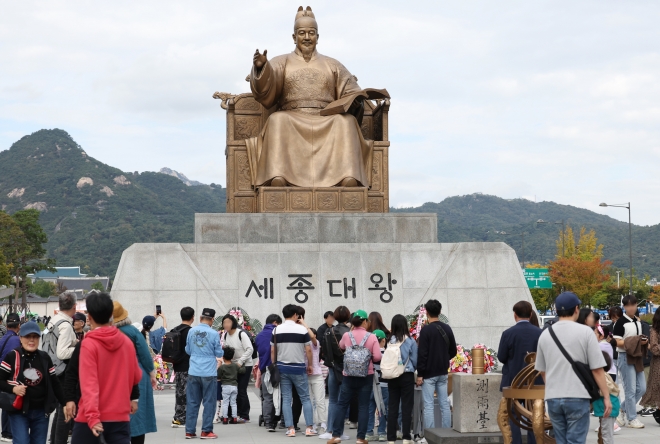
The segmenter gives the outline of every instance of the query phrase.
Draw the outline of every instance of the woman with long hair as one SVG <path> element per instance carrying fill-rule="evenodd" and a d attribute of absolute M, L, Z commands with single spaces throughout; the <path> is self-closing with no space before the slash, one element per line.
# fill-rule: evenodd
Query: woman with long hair
<path fill-rule="evenodd" d="M 332 432 L 333 437 L 326 444 L 341 444 L 344 427 L 344 419 L 350 405 L 353 394 L 357 394 L 358 402 L 357 444 L 366 444 L 366 434 L 368 423 L 370 398 L 373 390 L 374 367 L 373 363 L 381 360 L 380 346 L 376 335 L 368 332 L 369 323 L 367 313 L 363 310 L 357 310 L 351 317 L 352 330 L 344 334 L 338 346 L 343 350 L 359 345 L 371 353 L 367 360 L 362 361 L 366 366 L 359 368 L 367 374 L 362 377 L 361 372 L 351 375 L 346 374 L 350 367 L 346 367 L 343 373 L 343 378 L 333 417 Z"/>
<path fill-rule="evenodd" d="M 578 315 L 577 323 L 585 325 L 593 329 L 595 326 L 595 319 L 593 315 L 593 311 L 588 308 L 581 308 L 579 312 L 579 317 Z"/>
<path fill-rule="evenodd" d="M 127 310 L 117 301 L 113 301 L 114 308 L 113 313 L 113 317 L 114 325 L 133 342 L 138 362 L 143 374 L 140 382 L 138 386 L 140 393 L 137 412 L 131 416 L 130 420 L 131 440 L 131 444 L 144 444 L 146 433 L 153 433 L 157 431 L 153 390 L 157 385 L 156 373 L 154 363 L 147 340 L 145 338 L 145 332 L 140 330 L 133 326 Z"/>
<path fill-rule="evenodd" d="M 390 330 L 386 327 L 383 321 L 382 317 L 380 313 L 376 311 L 372 311 L 368 317 L 369 323 L 369 327 L 368 331 L 373 332 L 376 330 L 380 330 L 384 332 L 389 339 L 390 334 Z"/>
<path fill-rule="evenodd" d="M 329 353 L 324 353 L 324 364 L 329 368 L 328 377 L 328 419 L 326 432 L 318 436 L 323 439 L 333 439 L 333 431 L 334 417 L 343 377 L 343 351 L 339 348 L 339 343 L 342 339 L 344 334 L 350 330 L 350 321 L 351 315 L 350 310 L 344 305 L 336 307 L 332 317 L 338 322 L 336 326 L 328 328 L 323 339 L 326 343 L 325 345 Z M 345 434 L 342 439 L 346 440 L 350 438 Z"/>
<path fill-rule="evenodd" d="M 639 404 L 646 407 L 651 407 L 656 408 L 660 407 L 660 310 L 656 310 L 653 318 L 649 341 L 649 349 L 652 355 L 646 391 Z"/>
<path fill-rule="evenodd" d="M 411 431 L 412 413 L 413 409 L 415 380 L 414 375 L 417 365 L 417 342 L 411 338 L 407 321 L 404 315 L 397 314 L 392 318 L 391 327 L 391 336 L 388 345 L 389 349 L 398 347 L 401 359 L 405 366 L 404 371 L 400 376 L 388 380 L 388 386 L 389 396 L 387 414 L 387 442 L 395 442 L 397 438 L 396 434 L 398 423 L 400 402 L 402 413 L 402 432 L 404 444 L 412 443 Z"/>

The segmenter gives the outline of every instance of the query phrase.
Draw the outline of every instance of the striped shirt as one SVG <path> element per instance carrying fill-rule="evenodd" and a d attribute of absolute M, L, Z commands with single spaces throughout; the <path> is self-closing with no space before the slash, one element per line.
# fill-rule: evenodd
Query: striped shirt
<path fill-rule="evenodd" d="M 301 375 L 306 373 L 305 357 L 306 353 L 305 348 L 308 344 L 311 348 L 311 339 L 306 328 L 298 324 L 291 320 L 285 320 L 285 322 L 274 329 L 273 336 L 276 340 L 277 353 L 276 360 L 280 373 Z M 273 339 L 271 339 L 271 346 L 275 345 Z"/>

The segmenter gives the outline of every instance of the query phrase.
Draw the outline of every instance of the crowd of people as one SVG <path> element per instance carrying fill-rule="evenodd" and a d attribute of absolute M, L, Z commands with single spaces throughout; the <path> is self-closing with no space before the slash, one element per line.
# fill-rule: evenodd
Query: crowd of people
<path fill-rule="evenodd" d="M 452 426 L 452 412 L 447 391 L 449 362 L 457 353 L 457 345 L 451 326 L 440 321 L 442 303 L 431 299 L 424 304 L 428 320 L 414 339 L 406 318 L 397 313 L 387 326 L 378 312 L 352 311 L 343 305 L 324 314 L 324 323 L 316 329 L 306 324 L 304 307 L 290 304 L 267 317 L 262 331 L 254 337 L 242 328 L 233 314 L 224 315 L 220 332 L 214 326 L 216 311 L 205 307 L 197 320 L 193 307 L 180 309 L 181 324 L 168 331 L 166 316 L 159 311 L 134 325 L 126 309 L 106 293 L 94 293 L 87 298 L 87 314 L 77 313 L 75 295 L 61 294 L 58 313 L 48 320 L 44 332 L 35 321 L 23 322 L 17 314 L 9 313 L 0 326 L 0 407 L 2 411 L 2 441 L 26 444 L 100 443 L 144 444 L 146 435 L 157 431 L 153 393 L 158 384 L 154 362 L 155 354 L 172 365 L 174 373 L 175 403 L 171 427 L 185 429 L 185 439 L 198 438 L 196 427 L 201 409 L 202 423 L 199 439 L 217 439 L 213 424 L 240 424 L 255 420 L 249 416 L 257 410 L 267 433 L 283 429 L 287 437 L 316 436 L 331 444 L 346 441 L 345 426 L 356 430 L 358 444 L 375 441 L 410 444 L 428 428 Z M 623 306 L 610 309 L 611 325 L 602 324 L 596 312 L 583 308 L 577 295 L 566 291 L 556 298 L 557 318 L 540 327 L 532 305 L 524 300 L 513 305 L 513 326 L 503 332 L 497 354 L 503 366 L 502 387 L 507 387 L 525 366 L 527 353 L 536 352 L 535 368 L 542 375 L 535 383 L 544 384 L 548 412 L 553 426 L 552 433 L 558 443 L 585 443 L 591 414 L 600 418 L 598 432 L 605 444 L 613 443 L 613 435 L 623 428 L 643 428 L 637 416 L 660 415 L 655 409 L 660 403 L 660 311 L 655 314 L 652 327 L 639 320 L 635 296 L 623 297 Z M 251 407 L 247 392 L 253 377 L 262 399 L 260 408 Z M 514 422 L 510 422 L 514 444 L 522 444 L 522 433 Z M 652 357 L 647 375 L 643 363 L 649 352 Z M 528 432 L 527 443 L 535 444 L 534 433 Z M 415 412 L 420 420 L 421 428 L 412 424 Z M 639 412 L 635 409 L 639 402 L 644 408 Z"/>
<path fill-rule="evenodd" d="M 502 334 L 497 358 L 504 364 L 502 387 L 510 386 L 513 378 L 527 365 L 525 358 L 527 353 L 536 352 L 535 368 L 543 378 L 537 384 L 545 384 L 545 398 L 552 425 L 552 432 L 557 443 L 585 443 L 589 429 L 590 413 L 599 418 L 599 426 L 596 431 L 604 444 L 614 443 L 613 435 L 620 432 L 623 427 L 638 429 L 645 426 L 637 417 L 655 415 L 660 423 L 660 416 L 656 408 L 660 405 L 660 310 L 655 313 L 652 326 L 639 319 L 636 297 L 629 295 L 622 298 L 623 307 L 612 307 L 609 312 L 611 326 L 601 324 L 598 314 L 587 308 L 580 308 L 581 300 L 573 292 L 564 292 L 554 301 L 558 317 L 541 327 L 533 322 L 534 311 L 530 303 L 522 301 L 513 306 L 515 325 Z M 522 443 L 521 431 L 513 421 L 510 425 L 514 444 Z M 645 376 L 644 361 L 650 356 L 649 373 Z M 534 434 L 528 431 L 527 443 L 536 443 Z M 644 408 L 637 412 L 638 402 Z"/>

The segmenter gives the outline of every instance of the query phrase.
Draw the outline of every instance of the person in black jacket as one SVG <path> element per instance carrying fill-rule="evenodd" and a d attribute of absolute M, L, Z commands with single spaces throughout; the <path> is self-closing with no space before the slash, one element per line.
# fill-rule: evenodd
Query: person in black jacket
<path fill-rule="evenodd" d="M 22 406 L 20 410 L 9 414 L 14 444 L 45 443 L 48 435 L 49 415 L 54 411 L 58 404 L 64 405 L 64 394 L 59 380 L 55 375 L 55 367 L 48 353 L 38 349 L 41 335 L 41 331 L 36 322 L 30 321 L 22 325 L 19 333 L 22 346 L 7 355 L 0 365 L 0 390 L 22 397 Z"/>
<path fill-rule="evenodd" d="M 175 373 L 175 411 L 171 426 L 173 428 L 178 428 L 185 427 L 187 398 L 186 394 L 190 356 L 184 352 L 182 355 L 183 359 L 173 364 L 173 369 Z M 186 345 L 188 334 L 194 321 L 194 317 L 195 313 L 193 307 L 183 307 L 180 312 L 182 323 L 174 329 L 180 331 L 180 343 Z"/>
<path fill-rule="evenodd" d="M 500 362 L 504 364 L 500 389 L 511 386 L 512 381 L 521 370 L 528 365 L 525 361 L 525 357 L 529 353 L 537 351 L 538 341 L 543 330 L 531 324 L 530 320 L 533 310 L 531 303 L 524 301 L 520 301 L 515 304 L 513 308 L 516 325 L 504 331 L 501 338 L 497 355 Z M 521 429 L 511 421 L 509 421 L 512 434 L 512 444 L 522 444 Z M 527 438 L 527 444 L 536 444 L 535 436 L 532 431 L 528 431 Z M 537 381 L 537 383 L 542 383 L 542 381 Z"/>
<path fill-rule="evenodd" d="M 420 332 L 418 349 L 417 370 L 417 385 L 422 387 L 424 403 L 424 428 L 434 428 L 434 392 L 436 392 L 442 414 L 442 428 L 451 428 L 451 412 L 447 392 L 449 361 L 457 355 L 456 341 L 452 330 L 450 326 L 438 320 L 442 307 L 441 302 L 431 298 L 425 305 L 429 325 L 424 326 Z"/>

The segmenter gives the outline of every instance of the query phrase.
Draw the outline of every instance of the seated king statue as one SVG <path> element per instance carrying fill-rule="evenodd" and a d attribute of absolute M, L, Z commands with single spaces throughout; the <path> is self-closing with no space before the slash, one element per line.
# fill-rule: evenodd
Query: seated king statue
<path fill-rule="evenodd" d="M 390 97 L 377 94 L 373 95 L 361 91 L 354 76 L 337 60 L 320 54 L 316 50 L 319 37 L 317 21 L 310 7 L 305 10 L 300 6 L 295 18 L 293 38 L 296 48 L 294 52 L 267 60 L 267 49 L 261 54 L 258 49 L 254 54 L 253 65 L 249 79 L 254 98 L 267 109 L 277 106 L 275 111 L 269 116 L 260 134 L 246 141 L 253 183 L 255 187 L 265 186 L 328 187 L 338 186 L 347 187 L 370 187 L 373 150 L 373 141 L 364 139 L 360 127 L 364 106 L 363 99 Z M 345 101 L 345 110 L 336 106 L 332 112 L 327 110 L 328 105 L 341 99 Z"/>

